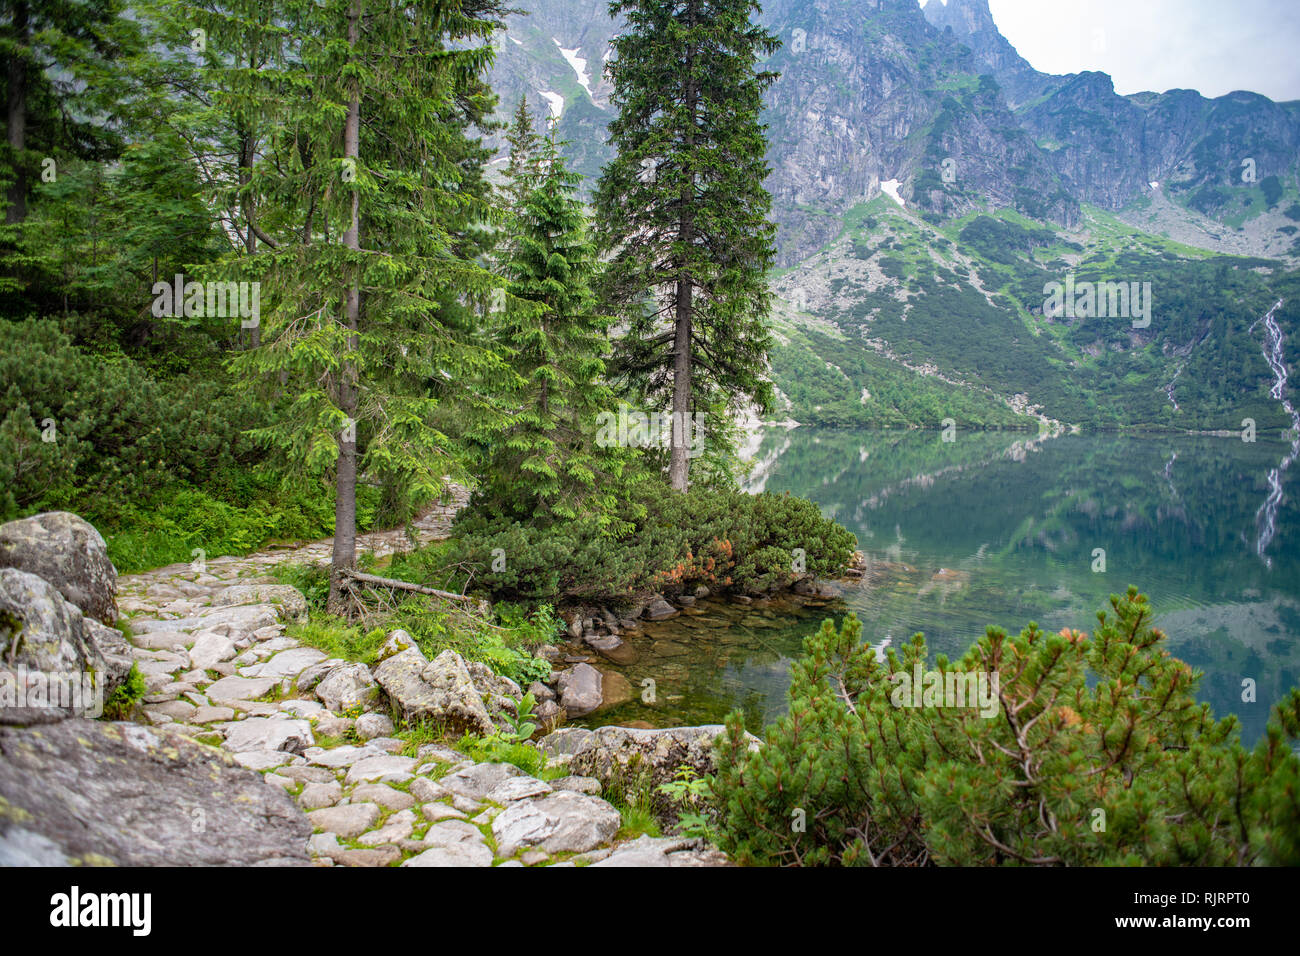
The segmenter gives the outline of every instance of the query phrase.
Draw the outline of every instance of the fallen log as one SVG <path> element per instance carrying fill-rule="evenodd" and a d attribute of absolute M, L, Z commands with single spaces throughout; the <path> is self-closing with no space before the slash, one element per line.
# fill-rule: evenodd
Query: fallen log
<path fill-rule="evenodd" d="M 396 579 L 387 578 L 360 572 L 350 569 L 344 569 L 339 573 L 344 577 L 369 585 L 399 589 L 455 601 L 470 602 L 476 600 L 473 596 L 454 593 L 427 587 Z"/>

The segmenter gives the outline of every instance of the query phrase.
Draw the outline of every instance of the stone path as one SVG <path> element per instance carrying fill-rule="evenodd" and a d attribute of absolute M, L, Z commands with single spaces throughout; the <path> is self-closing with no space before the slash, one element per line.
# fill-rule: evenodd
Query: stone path
<path fill-rule="evenodd" d="M 332 542 L 325 540 L 294 549 L 273 549 L 246 557 L 209 558 L 201 566 L 177 565 L 119 578 L 117 603 L 132 632 L 132 654 L 148 685 L 141 709 L 152 725 L 228 751 L 239 765 L 261 772 L 267 785 L 282 788 L 297 800 L 314 830 L 307 847 L 319 866 L 726 865 L 725 856 L 692 841 L 670 838 L 618 842 L 620 811 L 598 796 L 602 785 L 592 777 L 562 776 L 568 755 L 551 757 L 543 781 L 510 764 L 475 762 L 441 742 L 414 746 L 398 737 L 387 709 L 378 705 L 375 681 L 364 664 L 334 660 L 286 635 L 287 624 L 306 620 L 307 602 L 296 589 L 272 582 L 269 570 L 281 563 L 328 563 Z M 461 500 L 424 516 L 414 527 L 419 544 L 444 537 Z M 357 549 L 382 557 L 413 544 L 402 530 L 360 535 Z M 485 700 L 500 688 L 500 680 L 473 664 L 474 684 Z"/>

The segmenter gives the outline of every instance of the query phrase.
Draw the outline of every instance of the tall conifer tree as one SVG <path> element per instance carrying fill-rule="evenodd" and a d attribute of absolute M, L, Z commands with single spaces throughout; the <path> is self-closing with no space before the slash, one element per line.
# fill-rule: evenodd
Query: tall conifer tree
<path fill-rule="evenodd" d="M 507 427 L 484 437 L 487 455 L 479 501 L 513 518 L 546 522 L 611 511 L 614 502 L 609 480 L 620 471 L 618 453 L 595 446 L 597 414 L 612 409 L 615 400 L 604 381 L 608 318 L 597 314 L 592 284 L 597 268 L 596 252 L 576 190 L 580 177 L 568 170 L 555 142 L 553 127 L 536 152 L 536 159 L 519 164 L 519 209 L 513 220 L 516 233 L 509 240 L 510 257 L 504 265 L 510 296 L 502 330 L 519 383 L 510 401 L 514 417 Z"/>
<path fill-rule="evenodd" d="M 768 340 L 766 321 L 770 298 L 766 275 L 773 261 L 775 228 L 769 220 L 770 198 L 762 184 L 768 173 L 761 113 L 763 92 L 777 74 L 759 70 L 759 59 L 777 49 L 777 38 L 749 20 L 760 8 L 754 0 L 612 0 L 610 13 L 626 20 L 607 68 L 619 113 L 608 129 L 618 157 L 605 167 L 596 195 L 601 250 L 611 256 L 603 291 L 608 302 L 630 319 L 630 329 L 618 344 L 619 371 L 651 402 L 670 403 L 674 423 L 668 472 L 673 489 L 684 491 L 688 485 L 690 436 L 684 427 L 692 413 L 710 416 L 709 431 L 725 432 L 722 416 L 753 401 L 766 410 L 772 389 L 763 376 Z"/>
<path fill-rule="evenodd" d="M 473 259 L 482 248 L 471 225 L 488 217 L 486 188 L 481 184 L 481 148 L 466 132 L 491 99 L 480 78 L 489 61 L 493 20 L 480 4 L 470 16 L 459 0 L 328 0 L 291 7 L 301 44 L 289 61 L 301 67 L 270 78 L 268 95 L 281 95 L 287 107 L 276 114 L 280 124 L 267 134 L 272 159 L 254 164 L 249 183 L 269 201 L 261 245 L 237 264 L 247 277 L 262 279 L 262 343 L 232 362 L 281 407 L 275 424 L 257 435 L 309 470 L 332 469 L 337 490 L 330 608 L 342 611 L 342 573 L 354 564 L 359 480 L 392 482 L 410 499 L 428 498 L 442 489 L 445 476 L 463 474 L 463 450 L 442 426 L 447 419 L 438 406 L 448 398 L 482 401 L 490 392 L 467 386 L 506 371 L 470 321 L 470 302 L 484 300 L 499 281 Z"/>

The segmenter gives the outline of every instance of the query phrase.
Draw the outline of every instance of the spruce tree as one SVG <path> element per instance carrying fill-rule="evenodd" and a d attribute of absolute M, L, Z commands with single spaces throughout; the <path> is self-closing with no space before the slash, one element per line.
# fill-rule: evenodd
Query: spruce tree
<path fill-rule="evenodd" d="M 603 380 L 609 318 L 597 314 L 591 284 L 597 269 L 597 257 L 576 188 L 581 177 L 568 170 L 556 144 L 553 126 L 533 160 L 519 167 L 536 169 L 523 174 L 532 187 L 521 190 L 518 212 L 513 220 L 517 233 L 509 239 L 510 256 L 504 265 L 510 295 L 501 331 L 519 382 L 509 401 L 513 417 L 506 428 L 485 435 L 484 481 L 476 496 L 476 507 L 533 522 L 573 519 L 584 513 L 606 514 L 614 507 L 614 493 L 608 481 L 620 471 L 618 453 L 596 447 L 596 415 L 613 407 L 615 399 Z M 528 117 L 522 104 L 515 125 Z"/>
<path fill-rule="evenodd" d="M 505 209 L 509 215 L 518 215 L 522 210 L 525 198 L 537 182 L 540 170 L 539 151 L 542 139 L 535 130 L 533 115 L 529 109 L 526 96 L 521 96 L 506 137 L 509 153 L 502 190 Z"/>
<path fill-rule="evenodd" d="M 407 500 L 427 499 L 443 490 L 445 477 L 464 475 L 464 452 L 445 428 L 441 403 L 456 399 L 488 405 L 487 395 L 466 385 L 491 380 L 501 363 L 468 319 L 471 301 L 484 301 L 499 281 L 475 260 L 482 247 L 468 223 L 487 220 L 486 187 L 477 175 L 482 148 L 467 136 L 468 127 L 489 105 L 480 75 L 489 63 L 492 20 L 465 14 L 456 0 L 330 0 L 294 8 L 299 45 L 287 59 L 297 67 L 268 78 L 267 95 L 284 97 L 276 128 L 266 132 L 273 155 L 253 167 L 249 182 L 269 206 L 260 247 L 237 263 L 244 277 L 262 280 L 262 343 L 232 360 L 234 366 L 278 405 L 276 422 L 255 435 L 310 471 L 332 470 L 336 492 L 335 533 L 329 607 L 343 611 L 343 573 L 355 563 L 358 481 L 390 483 Z"/>
<path fill-rule="evenodd" d="M 690 438 L 684 426 L 691 414 L 705 414 L 709 432 L 723 433 L 723 417 L 752 401 L 765 410 L 771 403 L 771 386 L 763 377 L 768 339 L 765 321 L 771 299 L 765 276 L 773 261 L 775 228 L 768 219 L 771 198 L 762 186 L 766 175 L 764 128 L 760 121 L 763 91 L 777 75 L 758 69 L 759 58 L 777 49 L 777 38 L 749 20 L 760 8 L 754 0 L 613 0 L 610 15 L 625 18 L 626 28 L 613 42 L 614 55 L 607 66 L 618 114 L 608 129 L 618 156 L 605 167 L 596 193 L 601 251 L 611 257 L 602 294 L 631 324 L 618 349 L 618 372 L 646 401 L 670 404 L 674 422 L 668 475 L 674 490 L 688 487 Z"/>

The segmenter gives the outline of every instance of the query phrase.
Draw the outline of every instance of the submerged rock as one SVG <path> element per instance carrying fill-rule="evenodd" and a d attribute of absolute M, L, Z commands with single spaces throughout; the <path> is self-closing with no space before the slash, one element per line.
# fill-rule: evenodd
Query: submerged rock
<path fill-rule="evenodd" d="M 597 668 L 585 663 L 579 663 L 559 675 L 557 681 L 560 703 L 570 717 L 577 717 L 590 713 L 600 707 L 603 699 L 603 675 Z"/>

